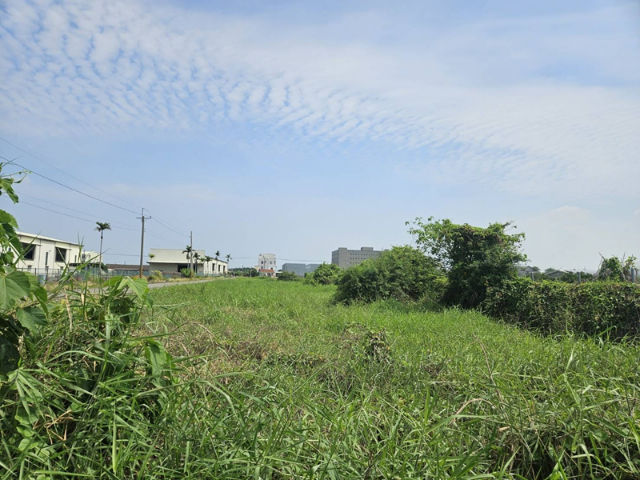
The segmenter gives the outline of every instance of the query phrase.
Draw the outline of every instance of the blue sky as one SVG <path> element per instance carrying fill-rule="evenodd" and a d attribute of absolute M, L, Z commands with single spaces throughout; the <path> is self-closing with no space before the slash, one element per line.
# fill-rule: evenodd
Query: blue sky
<path fill-rule="evenodd" d="M 259 251 L 277 253 L 279 260 L 330 261 L 330 252 L 339 246 L 384 248 L 410 242 L 404 222 L 417 216 L 445 218 L 483 226 L 494 221 L 512 221 L 528 235 L 524 247 L 534 265 L 594 269 L 602 255 L 640 254 L 640 5 L 636 2 L 515 2 L 501 1 L 339 2 L 67 1 L 7 1 L 0 8 L 0 137 L 116 198 L 83 184 L 0 140 L 0 154 L 61 182 L 135 211 L 142 206 L 182 236 L 151 219 L 147 247 L 182 247 L 193 229 L 195 247 L 233 255 L 232 266 L 255 265 Z M 32 175 L 17 189 L 25 202 L 88 219 L 78 220 L 26 205 L 0 205 L 16 214 L 22 230 L 65 239 L 83 238 L 88 248 L 97 250 L 99 238 L 90 221 L 112 221 L 115 229 L 105 235 L 106 260 L 135 263 L 139 247 L 136 215 L 83 197 Z"/>

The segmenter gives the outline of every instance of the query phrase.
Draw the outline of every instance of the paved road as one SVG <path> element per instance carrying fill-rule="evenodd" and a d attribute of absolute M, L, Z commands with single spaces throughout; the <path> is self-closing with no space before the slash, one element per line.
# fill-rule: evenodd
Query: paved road
<path fill-rule="evenodd" d="M 215 280 L 212 279 L 210 280 L 201 280 L 197 281 L 181 282 L 176 282 L 154 283 L 149 283 L 149 289 L 159 288 L 168 286 L 185 285 L 189 285 L 203 283 L 207 283 Z"/>

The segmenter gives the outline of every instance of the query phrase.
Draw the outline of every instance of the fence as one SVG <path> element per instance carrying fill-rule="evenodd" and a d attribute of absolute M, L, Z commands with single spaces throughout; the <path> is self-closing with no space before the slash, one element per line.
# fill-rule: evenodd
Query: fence
<path fill-rule="evenodd" d="M 140 273 L 139 269 L 117 269 L 105 271 L 98 268 L 86 268 L 73 270 L 73 266 L 69 269 L 32 268 L 22 267 L 17 270 L 31 273 L 38 277 L 41 283 L 52 282 L 59 281 L 62 276 L 71 272 L 74 279 L 80 281 L 98 279 L 108 280 L 114 277 L 121 276 L 138 277 Z M 163 272 L 162 277 L 166 279 L 174 279 L 183 277 L 181 273 L 168 273 Z M 219 277 L 223 274 L 209 274 L 195 273 L 194 277 L 202 278 Z M 143 270 L 143 276 L 146 277 L 155 272 L 150 272 L 148 268 Z"/>

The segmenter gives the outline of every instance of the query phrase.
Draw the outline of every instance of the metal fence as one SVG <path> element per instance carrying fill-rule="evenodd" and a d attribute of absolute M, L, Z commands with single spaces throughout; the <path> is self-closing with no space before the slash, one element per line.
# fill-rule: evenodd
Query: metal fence
<path fill-rule="evenodd" d="M 138 277 L 140 273 L 139 269 L 120 269 L 104 271 L 98 268 L 68 269 L 32 268 L 22 267 L 17 270 L 31 273 L 38 277 L 41 283 L 52 282 L 58 282 L 62 276 L 67 275 L 72 271 L 72 278 L 79 281 L 84 280 L 95 280 L 100 278 L 104 280 L 108 280 L 114 277 L 123 276 Z M 162 277 L 168 280 L 184 277 L 180 272 L 172 273 L 162 272 Z M 207 278 L 224 276 L 221 274 L 208 274 L 196 273 L 193 277 L 202 278 Z M 150 272 L 148 268 L 143 270 L 143 276 L 147 277 L 151 274 L 155 275 L 161 272 Z"/>

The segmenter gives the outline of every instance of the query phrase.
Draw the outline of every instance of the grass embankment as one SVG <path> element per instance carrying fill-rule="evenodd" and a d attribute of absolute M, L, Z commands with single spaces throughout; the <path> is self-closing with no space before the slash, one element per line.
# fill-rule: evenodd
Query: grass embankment
<path fill-rule="evenodd" d="M 202 356 L 180 374 L 183 380 L 195 380 L 186 391 L 172 393 L 165 409 L 163 426 L 142 442 L 153 452 L 144 460 L 156 478 L 178 472 L 198 478 L 463 478 L 486 474 L 499 478 L 637 478 L 640 467 L 639 347 L 568 338 L 543 338 L 491 320 L 478 313 L 453 310 L 441 313 L 425 312 L 392 303 L 348 307 L 330 304 L 334 288 L 250 279 L 183 286 L 152 292 L 156 304 L 181 304 L 172 311 L 173 321 L 154 325 L 178 332 L 165 340 L 174 356 Z M 129 449 L 123 439 L 120 461 Z M 141 441 L 132 430 L 129 442 Z"/>

